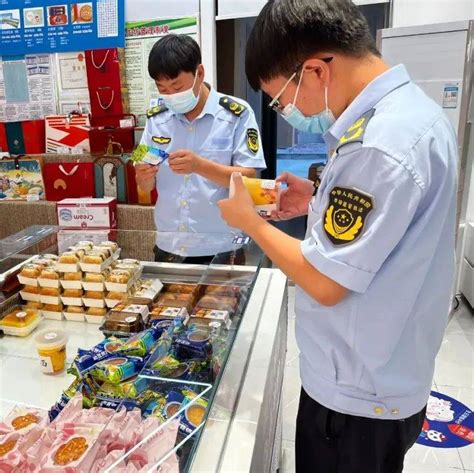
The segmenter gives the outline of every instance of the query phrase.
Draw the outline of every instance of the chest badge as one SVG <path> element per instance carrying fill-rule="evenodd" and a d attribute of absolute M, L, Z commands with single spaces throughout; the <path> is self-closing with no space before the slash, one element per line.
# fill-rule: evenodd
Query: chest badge
<path fill-rule="evenodd" d="M 329 194 L 329 202 L 325 213 L 324 228 L 326 234 L 330 241 L 336 246 L 351 243 L 357 239 L 363 232 L 366 220 L 369 214 L 374 209 L 374 199 L 369 195 L 353 188 L 334 187 Z"/>
<path fill-rule="evenodd" d="M 155 143 L 162 145 L 168 144 L 171 142 L 171 138 L 170 137 L 156 136 L 152 136 L 152 141 Z"/>
<path fill-rule="evenodd" d="M 259 139 L 258 132 L 257 130 L 253 128 L 249 128 L 247 131 L 247 146 L 250 151 L 255 154 L 259 151 Z"/>

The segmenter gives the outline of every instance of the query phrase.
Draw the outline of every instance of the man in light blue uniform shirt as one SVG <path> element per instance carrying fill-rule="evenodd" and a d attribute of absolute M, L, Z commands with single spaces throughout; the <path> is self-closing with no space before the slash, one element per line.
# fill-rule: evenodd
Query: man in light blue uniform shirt
<path fill-rule="evenodd" d="M 432 384 L 435 358 L 440 346 L 450 307 L 455 265 L 454 248 L 455 237 L 457 146 L 455 132 L 441 108 L 412 82 L 403 64 L 391 68 L 380 58 L 361 12 L 348 0 L 270 0 L 259 15 L 247 46 L 247 75 L 253 88 L 263 88 L 273 99 L 271 104 L 293 127 L 322 134 L 332 154 L 318 184 L 286 174 L 279 179 L 289 185 L 281 197 L 281 209 L 273 215 L 276 220 L 308 214 L 308 228 L 304 242 L 287 236 L 256 215 L 240 178 L 235 175 L 236 195 L 219 203 L 225 221 L 249 234 L 269 256 L 297 285 L 296 308 L 296 335 L 300 352 L 301 394 L 296 433 L 296 472 L 347 473 L 402 473 L 405 452 L 414 444 L 423 424 L 425 408 Z"/>
<path fill-rule="evenodd" d="M 155 221 L 158 232 L 156 257 L 161 261 L 209 262 L 213 254 L 233 249 L 231 233 L 236 231 L 225 225 L 216 203 L 227 196 L 231 173 L 235 170 L 254 178 L 257 170 L 266 168 L 259 133 L 254 113 L 246 102 L 219 93 L 204 82 L 204 74 L 199 47 L 191 37 L 184 35 L 170 35 L 157 42 L 150 53 L 149 62 L 149 73 L 155 80 L 165 105 L 150 110 L 141 143 L 167 152 L 171 156 L 159 166 L 140 165 L 136 167 L 138 185 L 145 190 L 152 190 L 156 183 L 158 199 L 155 211 Z"/>

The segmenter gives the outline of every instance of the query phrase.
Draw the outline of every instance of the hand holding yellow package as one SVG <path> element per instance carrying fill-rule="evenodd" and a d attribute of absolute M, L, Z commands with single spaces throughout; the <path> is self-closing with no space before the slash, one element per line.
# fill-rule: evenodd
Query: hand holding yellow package
<path fill-rule="evenodd" d="M 249 192 L 254 203 L 256 211 L 263 217 L 270 217 L 272 212 L 279 210 L 280 192 L 280 183 L 274 180 L 251 178 L 249 178 L 242 176 L 243 183 Z M 230 182 L 229 196 L 233 197 L 235 190 L 233 179 Z"/>

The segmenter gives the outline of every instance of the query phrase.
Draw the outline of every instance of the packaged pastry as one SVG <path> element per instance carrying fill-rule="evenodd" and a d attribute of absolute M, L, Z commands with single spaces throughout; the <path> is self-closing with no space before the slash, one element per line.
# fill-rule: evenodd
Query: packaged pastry
<path fill-rule="evenodd" d="M 238 306 L 238 299 L 235 297 L 224 296 L 210 295 L 204 295 L 199 301 L 195 307 L 195 311 L 202 309 L 212 309 L 217 310 L 228 311 L 230 315 L 234 314 Z"/>
<path fill-rule="evenodd" d="M 86 291 L 83 297 L 83 302 L 86 307 L 99 308 L 104 308 L 105 306 L 104 293 L 100 291 Z"/>
<path fill-rule="evenodd" d="M 40 257 L 46 260 L 52 261 L 54 263 L 58 261 L 59 259 L 58 255 L 52 254 L 44 254 Z"/>
<path fill-rule="evenodd" d="M 112 313 L 117 314 L 128 316 L 140 315 L 143 321 L 145 322 L 148 320 L 149 310 L 148 306 L 144 305 L 130 304 L 124 303 L 120 303 L 113 308 Z"/>
<path fill-rule="evenodd" d="M 123 284 L 128 282 L 131 278 L 131 272 L 127 270 L 121 269 L 114 269 L 108 278 L 109 283 L 110 282 Z"/>
<path fill-rule="evenodd" d="M 105 281 L 105 277 L 104 274 L 100 273 L 86 273 L 84 277 L 84 282 L 97 283 L 102 283 Z"/>
<path fill-rule="evenodd" d="M 182 308 L 186 309 L 187 313 L 191 313 L 193 306 L 194 298 L 192 294 L 170 293 L 161 293 L 153 307 L 169 307 Z"/>
<path fill-rule="evenodd" d="M 166 292 L 175 293 L 190 294 L 195 290 L 197 289 L 197 285 L 193 284 L 181 284 L 169 283 L 164 285 L 162 290 L 164 294 Z"/>
<path fill-rule="evenodd" d="M 272 212 L 278 210 L 280 197 L 280 183 L 274 180 L 252 178 L 242 177 L 245 186 L 249 192 L 255 206 L 256 211 L 263 217 L 270 217 Z M 229 196 L 233 197 L 235 190 L 233 179 L 231 176 L 229 191 Z"/>
<path fill-rule="evenodd" d="M 100 273 L 87 273 L 84 275 L 84 279 L 82 284 L 85 290 L 96 291 L 104 291 L 105 287 L 104 283 L 109 273 L 107 269 Z"/>
<path fill-rule="evenodd" d="M 24 287 L 20 292 L 21 298 L 25 301 L 40 302 L 40 288 L 36 286 L 31 286 L 27 285 L 29 286 L 24 286 Z"/>
<path fill-rule="evenodd" d="M 130 334 L 136 334 L 144 330 L 144 324 L 140 314 L 132 315 L 112 312 L 106 316 L 106 318 L 100 329 L 106 336 L 116 335 L 117 336 L 130 336 Z"/>
<path fill-rule="evenodd" d="M 80 259 L 80 258 L 76 251 L 70 251 L 62 254 L 59 258 L 59 263 L 64 264 L 75 264 L 79 263 Z"/>
<path fill-rule="evenodd" d="M 59 432 L 54 441 L 52 446 L 47 452 L 41 464 L 41 471 L 45 473 L 58 473 L 61 471 L 73 473 L 90 471 L 95 456 L 90 454 L 103 428 L 103 425 L 83 424 L 73 424 L 69 427 Z"/>
<path fill-rule="evenodd" d="M 167 320 L 173 320 L 177 318 L 185 318 L 188 316 L 188 312 L 186 308 L 174 307 L 155 305 L 157 306 L 153 306 L 148 319 L 150 324 L 156 325 L 156 322 Z"/>
<path fill-rule="evenodd" d="M 83 258 L 83 263 L 98 265 L 101 265 L 107 258 L 106 254 L 104 252 L 92 251 L 91 252 L 86 254 Z"/>
<path fill-rule="evenodd" d="M 36 309 L 20 308 L 13 309 L 13 310 L 0 320 L 0 330 L 4 332 L 7 335 L 19 336 L 23 337 L 29 335 L 39 324 L 41 320 L 40 312 Z"/>
<path fill-rule="evenodd" d="M 106 304 L 108 308 L 113 308 L 119 304 L 120 303 L 124 303 L 128 301 L 128 294 L 126 293 L 114 291 L 111 291 L 106 294 L 105 299 Z"/>
<path fill-rule="evenodd" d="M 78 271 L 74 272 L 70 272 L 64 273 L 64 274 L 62 278 L 65 281 L 81 281 L 82 279 L 82 272 Z"/>
<path fill-rule="evenodd" d="M 105 283 L 106 287 L 108 291 L 119 292 L 128 292 L 133 285 L 135 276 L 132 270 L 128 269 L 113 269 L 107 279 Z"/>
<path fill-rule="evenodd" d="M 79 267 L 80 255 L 75 251 L 69 251 L 62 254 L 59 258 L 59 260 L 56 266 L 57 270 L 64 273 L 71 272 L 78 272 L 80 268 Z"/>
<path fill-rule="evenodd" d="M 3 423 L 12 430 L 24 435 L 26 433 L 36 426 L 44 427 L 48 422 L 48 412 L 37 408 L 26 408 L 22 406 L 15 406 L 5 419 Z"/>
<path fill-rule="evenodd" d="M 35 341 L 40 361 L 41 370 L 45 373 L 50 374 L 56 374 L 64 370 L 66 357 L 66 349 L 67 337 L 66 333 L 60 330 L 44 330 L 35 336 Z"/>
<path fill-rule="evenodd" d="M 113 253 L 117 252 L 119 248 L 117 243 L 116 242 L 108 241 L 103 241 L 105 242 L 101 242 L 99 246 L 102 246 L 110 248 L 112 252 Z"/>
<path fill-rule="evenodd" d="M 83 293 L 82 289 L 64 289 L 63 294 L 62 292 L 61 299 L 63 304 L 69 306 L 82 306 L 83 304 L 82 298 L 83 294 Z"/>
<path fill-rule="evenodd" d="M 43 269 L 38 279 L 38 284 L 42 287 L 59 288 L 60 285 L 59 280 L 59 273 L 54 269 L 56 268 L 52 266 L 47 268 Z"/>
<path fill-rule="evenodd" d="M 93 248 L 94 244 L 92 241 L 84 240 L 86 241 L 80 241 L 76 244 L 79 246 L 91 249 Z"/>
<path fill-rule="evenodd" d="M 105 316 L 107 314 L 107 310 L 106 308 L 98 307 L 89 307 L 86 312 L 85 316 L 87 322 L 95 324 L 102 324 Z"/>
<path fill-rule="evenodd" d="M 60 303 L 60 289 L 56 287 L 42 287 L 40 291 L 40 301 L 44 304 L 51 304 L 55 305 Z"/>
<path fill-rule="evenodd" d="M 62 320 L 63 318 L 63 305 L 61 304 L 44 304 L 42 308 L 42 312 L 43 316 L 47 319 L 58 320 Z"/>
<path fill-rule="evenodd" d="M 127 265 L 136 267 L 137 268 L 141 266 L 140 261 L 139 261 L 135 259 L 128 258 L 128 259 L 117 260 L 116 265 Z"/>
<path fill-rule="evenodd" d="M 114 384 L 120 383 L 139 374 L 143 366 L 143 362 L 140 358 L 114 357 L 97 363 L 91 368 L 89 373 L 93 378 Z"/>
<path fill-rule="evenodd" d="M 200 325 L 209 325 L 216 321 L 221 323 L 229 331 L 231 324 L 230 313 L 227 311 L 211 309 L 195 309 L 192 315 L 187 319 L 186 324 L 189 326 L 193 324 Z"/>
<path fill-rule="evenodd" d="M 18 275 L 18 279 L 21 284 L 32 286 L 37 286 L 38 284 L 37 279 L 43 269 L 43 266 L 36 264 L 31 263 L 23 266 L 19 274 Z"/>
<path fill-rule="evenodd" d="M 153 280 L 147 279 L 149 280 L 140 280 L 137 289 L 128 299 L 130 303 L 137 304 L 142 304 L 151 305 L 156 299 L 160 293 L 162 289 L 163 285 L 159 279 Z"/>
<path fill-rule="evenodd" d="M 205 295 L 234 297 L 238 298 L 240 293 L 240 287 L 236 286 L 226 285 L 204 285 L 202 286 Z"/>
<path fill-rule="evenodd" d="M 40 288 L 36 286 L 30 286 L 28 285 L 23 288 L 23 292 L 34 294 L 40 294 Z"/>
<path fill-rule="evenodd" d="M 67 321 L 76 321 L 81 322 L 85 320 L 85 310 L 83 306 L 67 306 L 64 310 L 63 314 Z"/>

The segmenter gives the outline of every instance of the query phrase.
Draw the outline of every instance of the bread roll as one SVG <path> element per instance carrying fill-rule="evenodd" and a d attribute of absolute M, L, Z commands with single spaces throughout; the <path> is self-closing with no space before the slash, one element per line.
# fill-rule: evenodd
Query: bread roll
<path fill-rule="evenodd" d="M 28 264 L 24 266 L 23 267 L 20 273 L 22 276 L 30 278 L 38 278 L 42 270 L 42 266 L 41 266 L 37 264 Z"/>
<path fill-rule="evenodd" d="M 67 272 L 69 273 L 64 273 L 63 278 L 63 280 L 68 281 L 78 281 L 82 280 L 82 273 L 80 272 Z"/>
<path fill-rule="evenodd" d="M 63 297 L 79 298 L 82 297 L 83 293 L 84 292 L 80 289 L 65 289 L 63 293 Z"/>
<path fill-rule="evenodd" d="M 99 273 L 100 274 L 92 273 L 86 273 L 84 279 L 85 282 L 97 283 L 101 283 L 104 282 L 104 275 Z"/>
<path fill-rule="evenodd" d="M 29 293 L 34 294 L 38 294 L 40 293 L 40 289 L 39 287 L 31 286 L 26 285 L 23 289 L 23 291 Z"/>
<path fill-rule="evenodd" d="M 104 293 L 100 291 L 87 291 L 84 296 L 85 298 L 96 299 L 101 300 L 99 299 L 104 299 Z"/>
<path fill-rule="evenodd" d="M 130 280 L 131 276 L 129 272 L 124 270 L 113 270 L 110 275 L 108 279 L 109 282 L 115 283 L 126 284 Z"/>
<path fill-rule="evenodd" d="M 111 291 L 107 294 L 106 299 L 108 299 L 124 301 L 127 299 L 127 294 L 125 293 Z"/>
<path fill-rule="evenodd" d="M 87 311 L 87 315 L 98 316 L 105 316 L 107 313 L 107 309 L 105 308 L 90 307 Z"/>
<path fill-rule="evenodd" d="M 65 264 L 74 264 L 79 262 L 79 258 L 77 254 L 74 252 L 66 252 L 61 255 L 59 259 L 59 262 Z"/>
<path fill-rule="evenodd" d="M 60 292 L 59 288 L 48 287 L 45 287 L 41 288 L 40 294 L 44 296 L 55 296 L 53 297 L 59 296 Z"/>
<path fill-rule="evenodd" d="M 84 308 L 81 306 L 68 306 L 67 308 L 66 306 L 65 312 L 70 313 L 83 314 L 84 312 Z"/>
<path fill-rule="evenodd" d="M 63 305 L 61 304 L 54 305 L 52 304 L 46 304 L 43 306 L 43 310 L 53 312 L 62 312 L 63 308 Z"/>
<path fill-rule="evenodd" d="M 40 277 L 40 278 L 45 279 L 58 280 L 59 278 L 59 274 L 55 271 L 52 269 L 45 269 L 41 272 Z"/>

